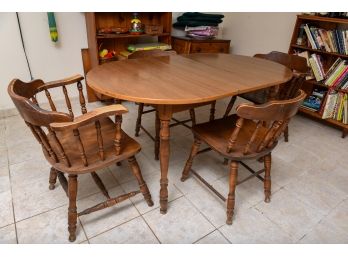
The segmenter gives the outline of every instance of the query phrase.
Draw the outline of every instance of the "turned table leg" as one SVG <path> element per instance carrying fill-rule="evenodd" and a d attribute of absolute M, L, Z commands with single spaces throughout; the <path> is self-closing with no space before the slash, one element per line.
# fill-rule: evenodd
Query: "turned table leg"
<path fill-rule="evenodd" d="M 160 211 L 163 215 L 167 212 L 168 198 L 168 170 L 169 164 L 170 142 L 169 143 L 170 135 L 170 130 L 169 125 L 172 115 L 172 111 L 171 106 L 158 106 L 158 112 L 160 120 L 160 151 L 159 155 L 160 159 L 161 177 L 160 182 Z"/>

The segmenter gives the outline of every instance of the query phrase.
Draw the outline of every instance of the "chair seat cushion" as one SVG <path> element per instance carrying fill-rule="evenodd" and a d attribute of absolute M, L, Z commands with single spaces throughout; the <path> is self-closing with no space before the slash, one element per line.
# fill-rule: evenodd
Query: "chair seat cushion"
<path fill-rule="evenodd" d="M 58 154 L 59 163 L 55 163 L 51 157 L 46 156 L 52 165 L 54 167 L 58 170 L 66 172 L 76 172 L 77 169 L 81 173 L 85 173 L 108 166 L 113 163 L 129 158 L 141 150 L 141 147 L 139 143 L 122 131 L 121 147 L 121 151 L 120 155 L 115 156 L 114 138 L 115 140 L 115 123 L 109 118 L 104 118 L 100 120 L 101 129 L 101 133 L 103 141 L 104 155 L 105 159 L 101 161 L 98 144 L 96 127 L 94 123 L 79 128 L 80 137 L 82 142 L 87 159 L 88 166 L 85 166 L 78 146 L 78 142 L 72 131 L 56 132 L 56 134 L 63 148 L 66 155 L 69 159 L 71 167 L 67 167 L 62 156 Z M 51 139 L 50 142 L 55 152 L 59 153 L 58 146 Z"/>
<path fill-rule="evenodd" d="M 240 131 L 235 145 L 230 153 L 227 153 L 228 142 L 236 125 L 236 123 L 238 116 L 234 114 L 225 118 L 219 119 L 205 123 L 199 124 L 193 127 L 193 133 L 211 147 L 225 157 L 231 159 L 236 160 L 240 160 L 250 158 L 254 158 L 259 156 L 263 156 L 276 146 L 276 142 L 272 147 L 258 153 L 257 154 L 256 150 L 258 146 L 267 132 L 267 128 L 263 127 L 259 130 L 258 135 L 254 142 L 250 147 L 251 153 L 244 155 L 243 152 L 255 129 L 258 123 L 250 120 L 245 120 L 241 130 Z"/>

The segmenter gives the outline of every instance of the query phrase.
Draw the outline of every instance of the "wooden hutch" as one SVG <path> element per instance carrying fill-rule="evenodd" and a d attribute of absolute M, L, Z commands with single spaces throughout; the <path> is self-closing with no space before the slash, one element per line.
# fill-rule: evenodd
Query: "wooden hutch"
<path fill-rule="evenodd" d="M 171 44 L 172 12 L 158 12 L 138 13 L 138 17 L 144 25 L 161 26 L 161 32 L 148 34 L 144 33 L 139 35 L 133 35 L 129 33 L 119 34 L 114 33 L 112 34 L 98 34 L 98 30 L 102 28 L 118 27 L 119 28 L 130 28 L 133 15 L 133 13 L 110 13 L 112 12 L 102 13 L 97 12 L 95 13 L 85 13 L 88 42 L 88 53 L 86 57 L 83 52 L 84 68 L 88 62 L 89 69 L 101 64 L 98 53 L 100 48 L 112 49 L 118 53 L 127 49 L 129 44 L 152 42 L 162 42 L 167 44 Z M 89 103 L 98 100 L 105 100 L 109 98 L 96 92 L 87 86 L 88 99 Z M 85 60 L 87 56 L 89 60 Z"/>

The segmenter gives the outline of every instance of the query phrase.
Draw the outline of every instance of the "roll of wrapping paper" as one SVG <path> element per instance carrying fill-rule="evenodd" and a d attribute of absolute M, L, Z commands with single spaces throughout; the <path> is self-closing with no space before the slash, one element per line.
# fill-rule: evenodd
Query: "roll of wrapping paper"
<path fill-rule="evenodd" d="M 58 40 L 58 33 L 56 25 L 55 17 L 53 12 L 48 12 L 47 15 L 48 15 L 48 19 L 50 34 L 51 39 L 53 42 L 57 42 Z"/>

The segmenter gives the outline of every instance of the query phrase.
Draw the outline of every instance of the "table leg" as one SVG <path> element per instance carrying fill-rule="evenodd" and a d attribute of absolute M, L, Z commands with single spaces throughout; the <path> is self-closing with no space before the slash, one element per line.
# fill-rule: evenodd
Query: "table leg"
<path fill-rule="evenodd" d="M 160 181 L 160 213 L 164 214 L 167 212 L 168 198 L 168 170 L 169 162 L 170 144 L 169 139 L 170 141 L 170 129 L 169 125 L 172 115 L 172 110 L 171 106 L 164 105 L 166 106 L 158 106 L 158 111 L 160 122 L 160 157 L 161 178 Z"/>

